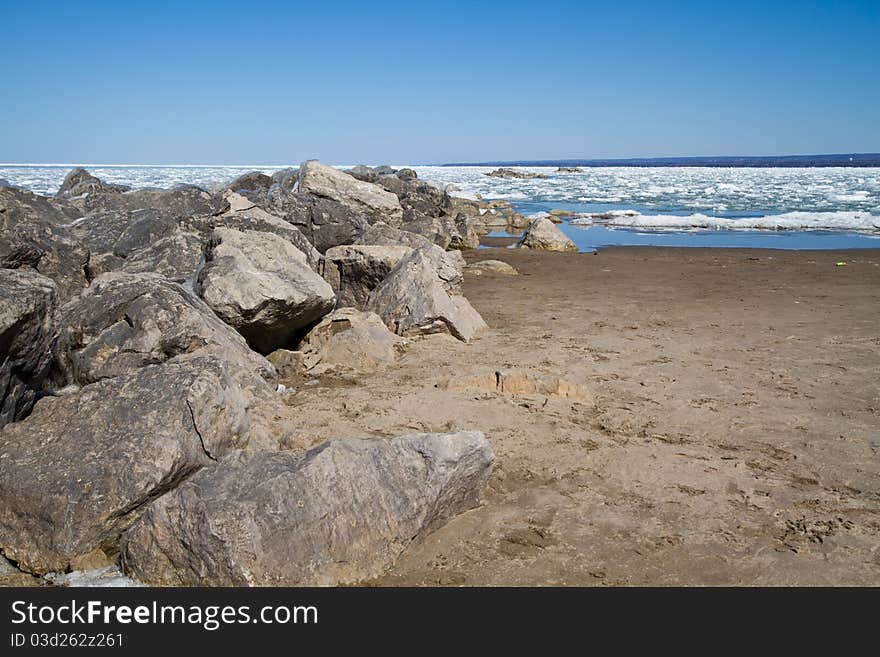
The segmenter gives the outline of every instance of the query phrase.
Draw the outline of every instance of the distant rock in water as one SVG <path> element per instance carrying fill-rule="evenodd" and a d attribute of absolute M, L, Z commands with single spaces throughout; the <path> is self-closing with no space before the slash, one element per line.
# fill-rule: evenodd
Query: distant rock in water
<path fill-rule="evenodd" d="M 545 179 L 549 177 L 545 174 L 521 171 L 517 171 L 510 168 L 499 168 L 485 174 L 487 176 L 508 179 Z"/>
<path fill-rule="evenodd" d="M 577 167 L 560 167 L 556 169 L 556 173 L 583 173 L 582 169 Z"/>

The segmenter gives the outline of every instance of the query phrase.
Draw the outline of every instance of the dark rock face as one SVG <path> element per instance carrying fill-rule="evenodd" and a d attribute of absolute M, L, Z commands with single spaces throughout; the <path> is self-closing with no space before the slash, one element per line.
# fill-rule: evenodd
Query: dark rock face
<path fill-rule="evenodd" d="M 261 193 L 265 195 L 274 183 L 274 179 L 260 172 L 253 171 L 242 175 L 235 179 L 225 187 L 233 192 L 242 193 Z"/>
<path fill-rule="evenodd" d="M 33 271 L 0 269 L 0 428 L 11 422 L 21 420 L 30 412 L 37 394 L 43 390 L 51 365 L 51 347 L 54 336 L 54 319 L 57 296 L 57 287 L 53 281 Z"/>
<path fill-rule="evenodd" d="M 70 202 L 78 208 L 82 214 L 90 214 L 99 211 L 133 212 L 139 210 L 154 210 L 168 217 L 181 218 L 222 212 L 226 207 L 222 197 L 213 195 L 195 186 L 180 186 L 170 189 L 139 189 L 123 192 L 106 192 L 96 191 L 83 197 L 71 198 Z"/>
<path fill-rule="evenodd" d="M 264 207 L 270 213 L 281 218 L 301 230 L 318 251 L 322 253 L 335 246 L 350 243 L 369 223 L 365 216 L 336 201 L 307 194 L 288 192 L 273 188 Z"/>
<path fill-rule="evenodd" d="M 27 419 L 5 426 L 0 433 L 0 462 L 4 463 L 0 483 L 0 549 L 22 569 L 35 573 L 65 570 L 83 560 L 94 560 L 96 552 L 111 558 L 118 550 L 119 536 L 138 519 L 150 503 L 231 450 L 242 447 L 249 422 L 241 392 L 231 379 L 224 362 L 211 357 L 177 361 L 159 366 L 148 366 L 112 380 L 104 380 L 67 395 L 41 399 Z"/>
<path fill-rule="evenodd" d="M 152 585 L 303 586 L 350 584 L 383 574 L 410 543 L 418 540 L 459 513 L 476 506 L 495 457 L 483 434 L 475 431 L 450 434 L 418 434 L 386 440 L 332 440 L 302 455 L 285 452 L 230 455 L 214 467 L 201 471 L 174 492 L 158 500 L 124 538 L 122 559 L 126 573 Z"/>
<path fill-rule="evenodd" d="M 59 198 L 73 198 L 82 196 L 86 194 L 118 194 L 131 188 L 125 186 L 106 183 L 91 174 L 86 170 L 82 168 L 76 168 L 68 173 L 59 190 L 55 196 Z"/>
<path fill-rule="evenodd" d="M 209 307 L 191 292 L 155 273 L 131 274 L 115 272 L 99 276 L 81 295 L 62 308 L 55 358 L 61 371 L 59 384 L 75 383 L 81 385 L 124 375 L 135 369 L 162 363 L 181 355 L 197 353 L 212 353 L 235 365 L 235 373 L 273 382 L 275 377 L 274 368 L 262 357 L 252 352 L 239 334 L 216 317 Z"/>
<path fill-rule="evenodd" d="M 63 225 L 81 216 L 78 210 L 65 202 L 45 197 L 15 186 L 0 186 L 0 214 L 5 220 L 16 224 L 24 220 L 38 220 L 53 225 Z"/>
<path fill-rule="evenodd" d="M 58 287 L 60 299 L 65 299 L 76 294 L 87 284 L 86 267 L 89 260 L 89 250 L 62 225 L 57 223 L 58 215 L 50 215 L 52 219 L 43 219 L 43 215 L 35 216 L 39 210 L 17 205 L 13 207 L 0 207 L 0 267 L 8 269 L 31 268 L 52 279 Z"/>
<path fill-rule="evenodd" d="M 238 330 L 255 350 L 267 354 L 279 348 L 289 347 L 299 331 L 331 311 L 336 305 L 332 287 L 308 266 L 307 256 L 286 240 L 272 233 L 217 228 L 214 232 L 205 267 L 200 271 L 195 290 L 223 321 Z"/>

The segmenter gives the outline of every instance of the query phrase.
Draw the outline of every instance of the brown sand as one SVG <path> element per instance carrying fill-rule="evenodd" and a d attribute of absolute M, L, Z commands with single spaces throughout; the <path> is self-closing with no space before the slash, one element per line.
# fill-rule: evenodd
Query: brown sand
<path fill-rule="evenodd" d="M 880 584 L 880 251 L 818 252 L 638 248 L 604 249 L 599 255 L 539 253 L 497 249 L 468 253 L 467 260 L 502 259 L 519 269 L 522 276 L 466 275 L 465 293 L 493 329 L 470 346 L 442 336 L 413 341 L 397 367 L 375 375 L 328 377 L 290 397 L 304 444 L 327 438 L 477 428 L 487 433 L 498 459 L 483 506 L 460 516 L 413 548 L 378 585 L 675 585 Z M 496 370 L 513 370 L 536 377 L 558 377 L 590 391 L 580 399 L 530 390 L 527 379 L 521 393 L 498 392 L 491 384 Z M 446 390 L 442 383 L 451 379 L 460 390 Z M 466 379 L 482 376 L 489 386 Z"/>

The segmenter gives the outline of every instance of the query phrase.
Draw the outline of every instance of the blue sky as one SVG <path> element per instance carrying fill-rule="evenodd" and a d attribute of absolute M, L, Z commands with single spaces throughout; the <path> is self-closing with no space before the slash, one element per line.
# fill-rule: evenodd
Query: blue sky
<path fill-rule="evenodd" d="M 279 164 L 317 157 L 330 163 L 434 163 L 458 161 L 600 157 L 880 152 L 880 0 L 693 2 L 580 1 L 502 2 L 295 2 L 53 2 L 0 0 L 4 27 L 0 47 L 5 75 L 0 106 L 0 162 Z"/>

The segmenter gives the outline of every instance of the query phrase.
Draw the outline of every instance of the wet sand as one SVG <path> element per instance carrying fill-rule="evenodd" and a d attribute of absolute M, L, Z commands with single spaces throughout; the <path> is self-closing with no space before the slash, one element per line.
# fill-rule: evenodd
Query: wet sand
<path fill-rule="evenodd" d="M 467 253 L 466 260 L 500 259 L 519 269 L 521 276 L 466 274 L 464 292 L 492 329 L 469 346 L 441 335 L 413 341 L 397 365 L 379 374 L 326 376 L 319 385 L 289 397 L 299 422 L 292 442 L 306 444 L 328 438 L 473 428 L 485 431 L 497 455 L 497 465 L 482 506 L 457 518 L 406 553 L 379 585 L 880 585 L 880 251 L 812 252 L 639 248 L 605 249 L 599 255 L 539 253 L 497 248 Z M 560 378 L 586 391 L 572 398 L 529 389 L 505 393 L 468 378 L 513 370 L 526 377 Z"/>

